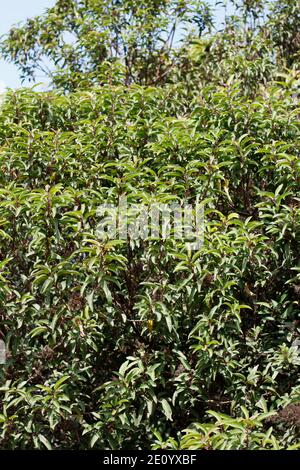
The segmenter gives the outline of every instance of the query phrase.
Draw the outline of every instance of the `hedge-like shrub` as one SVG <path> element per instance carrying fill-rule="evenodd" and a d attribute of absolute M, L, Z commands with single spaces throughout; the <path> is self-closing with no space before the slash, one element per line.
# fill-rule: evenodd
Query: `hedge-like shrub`
<path fill-rule="evenodd" d="M 8 351 L 7 364 L 1 367 L 1 428 L 1 447 L 6 448 L 107 448 L 149 448 L 155 441 L 155 432 L 166 439 L 205 417 L 209 409 L 239 417 L 243 405 L 253 414 L 260 410 L 262 398 L 266 409 L 276 411 L 299 398 L 299 353 L 295 341 L 299 335 L 299 239 L 300 235 L 299 182 L 299 110 L 294 91 L 299 78 L 290 76 L 281 84 L 272 83 L 252 100 L 241 95 L 237 83 L 215 89 L 203 87 L 189 104 L 179 88 L 106 87 L 64 96 L 53 93 L 39 93 L 25 89 L 8 94 L 0 114 L 1 164 L 0 212 L 1 262 L 1 336 L 5 339 Z M 186 202 L 205 201 L 205 242 L 198 251 L 189 252 L 182 241 L 103 241 L 97 238 L 97 207 L 104 202 L 115 204 L 124 193 L 130 202 Z M 281 446 L 293 445 L 298 442 L 297 426 L 281 422 L 273 425 Z"/>

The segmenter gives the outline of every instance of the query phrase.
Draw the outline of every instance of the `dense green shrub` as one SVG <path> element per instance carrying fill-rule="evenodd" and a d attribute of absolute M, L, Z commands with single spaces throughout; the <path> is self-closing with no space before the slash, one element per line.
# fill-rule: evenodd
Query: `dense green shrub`
<path fill-rule="evenodd" d="M 268 74 L 254 54 L 250 62 L 258 74 L 248 83 L 249 59 L 241 55 L 240 68 L 233 60 L 234 49 L 219 65 L 217 59 L 215 80 L 204 76 L 197 40 L 173 71 L 168 83 L 155 87 L 106 83 L 98 87 L 78 86 L 72 94 L 57 90 L 42 93 L 28 89 L 9 92 L 0 110 L 0 332 L 8 351 L 6 365 L 0 365 L 1 447 L 6 449 L 29 448 L 166 448 L 296 448 L 299 444 L 299 338 L 300 144 L 299 72 L 294 61 L 291 71 L 268 60 Z M 97 208 L 104 203 L 117 204 L 124 194 L 130 203 L 205 203 L 205 234 L 203 247 L 191 252 L 181 240 L 100 240 L 97 231 Z"/>

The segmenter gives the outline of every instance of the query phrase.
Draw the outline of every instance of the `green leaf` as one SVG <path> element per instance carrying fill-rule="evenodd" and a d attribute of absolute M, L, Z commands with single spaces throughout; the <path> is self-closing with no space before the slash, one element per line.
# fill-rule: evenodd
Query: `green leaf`
<path fill-rule="evenodd" d="M 171 407 L 166 399 L 162 399 L 161 402 L 163 410 L 164 413 L 167 419 L 171 421 L 173 420 L 172 415 L 172 411 Z"/>

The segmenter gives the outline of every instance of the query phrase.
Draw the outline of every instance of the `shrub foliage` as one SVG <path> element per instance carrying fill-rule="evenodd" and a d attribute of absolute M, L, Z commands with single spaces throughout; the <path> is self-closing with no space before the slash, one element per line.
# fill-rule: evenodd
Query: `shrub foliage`
<path fill-rule="evenodd" d="M 95 66 L 87 62 L 85 72 L 76 76 L 70 92 L 62 81 L 52 91 L 40 92 L 27 88 L 8 92 L 0 110 L 0 334 L 7 346 L 7 363 L 0 366 L 1 448 L 75 449 L 80 448 L 266 449 L 294 449 L 299 446 L 300 398 L 299 366 L 300 236 L 300 166 L 299 49 L 297 45 L 298 9 L 291 21 L 290 15 L 297 2 L 275 2 L 272 13 L 263 23 L 261 2 L 243 2 L 237 18 L 228 19 L 223 31 L 197 38 L 190 34 L 181 48 L 170 52 L 164 63 L 173 60 L 171 69 L 159 83 L 140 81 L 138 60 L 132 65 L 130 81 L 122 53 L 118 60 L 105 62 L 109 75 L 101 74 L 102 83 L 95 84 Z M 205 209 L 205 234 L 203 247 L 193 252 L 180 240 L 100 240 L 97 234 L 97 208 L 104 203 L 117 204 L 124 194 L 130 203 L 192 203 L 203 200 Z M 78 3 L 97 25 L 100 18 L 85 7 L 119 2 L 88 2 L 58 1 L 56 14 Z M 40 60 L 31 41 L 44 32 L 48 41 L 46 26 L 55 13 L 49 11 L 42 24 L 43 31 L 27 32 L 26 45 L 31 51 L 30 60 Z M 15 28 L 1 46 L 15 60 L 21 60 L 15 49 L 26 46 L 18 43 Z M 81 40 L 92 40 L 89 34 L 83 36 L 84 15 L 69 25 L 76 27 Z M 202 17 L 210 24 L 207 6 L 202 5 Z M 161 69 L 151 57 L 151 63 L 161 79 Z M 60 69 L 75 77 L 72 67 Z M 58 41 L 52 52 L 62 51 Z M 82 56 L 74 50 L 80 65 Z M 49 47 L 39 38 L 40 47 Z"/>

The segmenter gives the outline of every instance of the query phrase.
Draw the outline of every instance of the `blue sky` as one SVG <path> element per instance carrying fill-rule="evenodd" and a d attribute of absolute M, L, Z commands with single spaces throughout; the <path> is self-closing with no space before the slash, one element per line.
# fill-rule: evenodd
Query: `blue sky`
<path fill-rule="evenodd" d="M 25 20 L 30 17 L 41 14 L 45 9 L 54 5 L 56 0 L 0 0 L 1 14 L 0 31 L 0 35 L 6 34 L 12 25 Z M 6 86 L 13 88 L 21 86 L 21 82 L 19 78 L 19 74 L 16 67 L 1 60 L 0 61 L 0 91 Z M 44 79 L 41 76 L 41 81 Z"/>
<path fill-rule="evenodd" d="M 46 8 L 52 7 L 55 3 L 55 0 L 0 0 L 1 14 L 0 35 L 7 33 L 11 26 L 25 20 L 30 17 L 42 14 Z M 16 88 L 22 86 L 17 68 L 13 65 L 0 60 L 0 92 L 7 87 Z M 41 76 L 36 80 L 39 82 L 46 82 L 45 77 Z M 22 84 L 25 86 L 26 82 Z"/>

